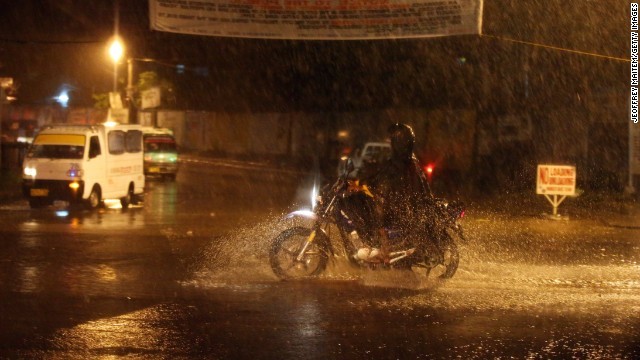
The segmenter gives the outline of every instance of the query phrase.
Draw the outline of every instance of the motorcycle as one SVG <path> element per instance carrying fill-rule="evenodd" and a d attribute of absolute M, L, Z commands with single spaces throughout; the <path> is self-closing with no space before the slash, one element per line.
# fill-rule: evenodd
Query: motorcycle
<path fill-rule="evenodd" d="M 302 218 L 311 220 L 312 226 L 294 226 L 281 232 L 271 243 L 269 257 L 272 270 L 282 280 L 293 280 L 317 277 L 325 270 L 329 259 L 338 255 L 330 237 L 330 229 L 337 228 L 343 255 L 347 257 L 352 265 L 372 269 L 387 268 L 419 270 L 424 268 L 427 278 L 434 270 L 440 269 L 434 277 L 441 279 L 449 279 L 455 274 L 459 263 L 457 239 L 464 240 L 464 234 L 459 221 L 464 215 L 464 206 L 458 202 L 449 203 L 443 199 L 430 199 L 431 221 L 425 222 L 421 237 L 411 236 L 396 229 L 384 229 L 390 242 L 390 249 L 388 262 L 381 261 L 377 245 L 377 231 L 370 226 L 373 213 L 373 196 L 366 186 L 361 186 L 355 181 L 347 178 L 354 165 L 347 159 L 345 170 L 332 186 L 328 187 L 316 198 L 317 204 L 313 210 L 293 211 L 287 218 Z"/>

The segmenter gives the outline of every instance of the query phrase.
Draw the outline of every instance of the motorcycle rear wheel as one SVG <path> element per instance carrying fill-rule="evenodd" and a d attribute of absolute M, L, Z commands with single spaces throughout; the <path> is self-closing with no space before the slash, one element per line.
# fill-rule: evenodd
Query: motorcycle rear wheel
<path fill-rule="evenodd" d="M 293 227 L 282 232 L 275 238 L 272 244 L 269 255 L 271 268 L 278 277 L 284 280 L 289 280 L 306 279 L 318 276 L 326 267 L 328 259 L 327 239 L 322 235 L 318 233 L 312 243 L 307 247 L 301 260 L 296 260 L 312 230 L 308 228 L 298 227 Z"/>

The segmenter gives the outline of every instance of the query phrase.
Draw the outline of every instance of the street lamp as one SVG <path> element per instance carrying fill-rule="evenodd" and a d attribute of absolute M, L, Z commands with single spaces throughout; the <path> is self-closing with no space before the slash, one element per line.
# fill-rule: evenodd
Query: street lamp
<path fill-rule="evenodd" d="M 61 104 L 62 107 L 66 108 L 68 105 L 69 100 L 69 96 L 67 90 L 62 90 L 60 94 L 57 96 L 55 98 L 56 101 Z"/>
<path fill-rule="evenodd" d="M 2 127 L 2 106 L 5 101 L 6 101 L 5 88 L 9 88 L 13 86 L 13 78 L 6 78 L 0 77 L 0 168 L 2 164 L 1 157 L 2 159 L 2 152 L 1 147 L 2 141 L 1 137 Z"/>
<path fill-rule="evenodd" d="M 109 53 L 114 62 L 114 71 L 113 92 L 117 91 L 117 66 L 119 61 L 122 57 L 124 53 L 124 47 L 121 41 L 116 37 L 112 42 L 109 48 Z"/>

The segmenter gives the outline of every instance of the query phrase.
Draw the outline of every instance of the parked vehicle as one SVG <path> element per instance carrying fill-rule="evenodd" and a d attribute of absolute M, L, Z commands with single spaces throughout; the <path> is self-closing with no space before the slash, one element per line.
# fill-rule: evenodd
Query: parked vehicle
<path fill-rule="evenodd" d="M 144 171 L 145 175 L 155 175 L 164 176 L 175 179 L 178 171 L 178 151 L 176 142 L 173 133 L 170 129 L 145 127 L 143 128 L 144 150 Z"/>
<path fill-rule="evenodd" d="M 143 170 L 142 132 L 140 125 L 121 125 L 113 123 L 107 123 L 100 125 L 54 125 L 44 127 L 36 136 L 26 155 L 23 165 L 23 193 L 32 208 L 36 208 L 49 205 L 56 201 L 63 201 L 72 204 L 82 203 L 91 208 L 95 208 L 101 204 L 104 199 L 120 199 L 123 209 L 138 202 L 144 191 L 145 181 Z"/>
<path fill-rule="evenodd" d="M 313 224 L 309 227 L 295 226 L 283 231 L 272 241 L 269 255 L 271 268 L 276 275 L 284 280 L 309 278 L 317 276 L 323 272 L 329 259 L 334 259 L 340 249 L 335 247 L 328 234 L 328 229 L 334 225 L 338 230 L 342 254 L 353 264 L 360 267 L 377 268 L 384 265 L 378 255 L 380 250 L 375 248 L 377 231 L 370 226 L 373 206 L 372 194 L 364 187 L 357 191 L 353 181 L 346 178 L 353 166 L 346 164 L 345 171 L 332 186 L 322 193 L 317 206 L 311 211 L 297 211 L 289 215 L 290 218 L 299 217 L 312 220 Z M 426 275 L 446 279 L 451 278 L 456 272 L 459 262 L 459 255 L 457 241 L 464 239 L 462 228 L 458 221 L 464 214 L 464 207 L 459 203 L 449 203 L 442 199 L 437 199 L 428 205 L 432 210 L 433 222 L 426 222 L 420 232 L 425 234 L 425 238 L 418 239 L 403 233 L 397 229 L 385 229 L 390 240 L 389 266 L 393 268 L 412 269 L 425 269 Z"/>
<path fill-rule="evenodd" d="M 353 170 L 347 174 L 350 179 L 357 178 L 361 170 L 367 163 L 374 162 L 381 162 L 388 159 L 391 154 L 391 148 L 389 143 L 385 142 L 367 142 L 360 151 L 358 148 L 350 158 L 353 164 Z M 345 169 L 344 166 L 346 162 L 344 161 L 340 161 L 338 167 L 338 176 L 344 173 Z"/>

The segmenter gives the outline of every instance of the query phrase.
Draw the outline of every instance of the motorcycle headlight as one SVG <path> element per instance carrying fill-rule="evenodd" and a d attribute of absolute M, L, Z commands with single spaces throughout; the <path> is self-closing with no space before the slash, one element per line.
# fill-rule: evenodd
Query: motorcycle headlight
<path fill-rule="evenodd" d="M 314 210 L 318 202 L 319 195 L 317 187 L 314 182 L 314 185 L 311 194 L 311 198 L 312 210 Z"/>

